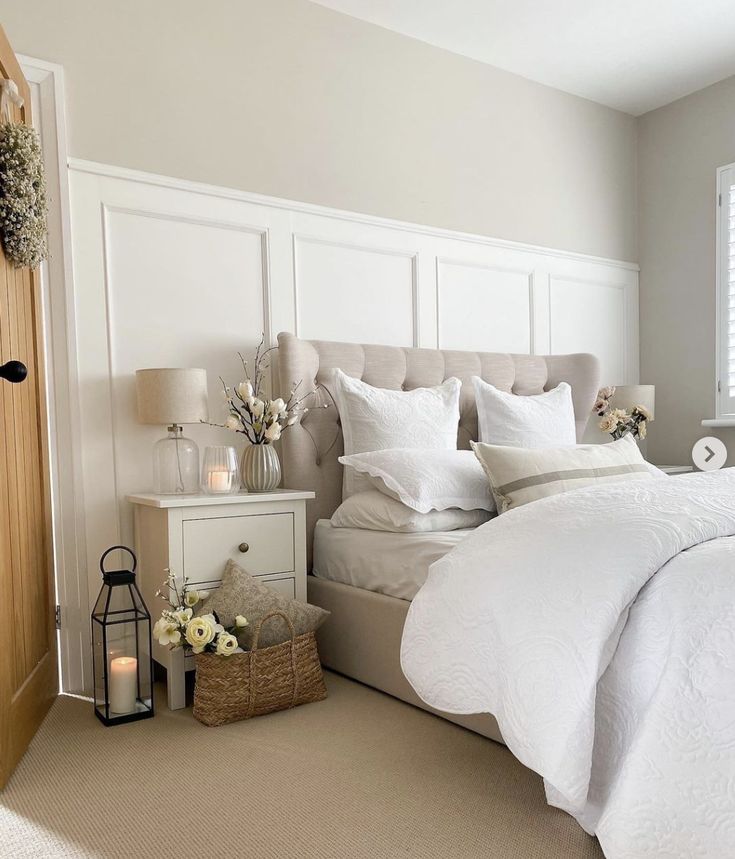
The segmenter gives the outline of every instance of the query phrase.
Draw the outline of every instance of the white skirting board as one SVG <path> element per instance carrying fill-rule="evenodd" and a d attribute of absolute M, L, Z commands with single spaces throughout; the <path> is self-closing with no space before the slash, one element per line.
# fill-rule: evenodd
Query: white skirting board
<path fill-rule="evenodd" d="M 136 423 L 134 370 L 147 367 L 202 367 L 208 370 L 212 420 L 223 418 L 219 376 L 238 382 L 242 373 L 237 351 L 250 352 L 263 331 L 271 344 L 279 330 L 295 331 L 300 337 L 435 348 L 540 353 L 593 352 L 600 356 L 605 384 L 638 382 L 638 271 L 635 265 L 374 218 L 76 160 L 70 161 L 76 345 L 71 358 L 79 376 L 71 395 L 78 398 L 81 426 L 75 442 L 82 464 L 85 549 L 90 563 L 89 599 L 94 598 L 99 584 L 93 561 L 113 543 L 132 543 L 132 515 L 124 495 L 151 489 L 151 446 L 165 431 Z M 184 428 L 200 445 L 237 442 L 233 435 L 203 425 Z"/>

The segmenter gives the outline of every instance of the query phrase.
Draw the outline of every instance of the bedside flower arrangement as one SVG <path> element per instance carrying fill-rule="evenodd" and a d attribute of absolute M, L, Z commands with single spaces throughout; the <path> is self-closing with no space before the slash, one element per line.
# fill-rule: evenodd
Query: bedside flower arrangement
<path fill-rule="evenodd" d="M 645 439 L 647 432 L 647 424 L 652 415 L 644 405 L 635 405 L 629 412 L 623 409 L 613 407 L 610 401 L 614 396 L 616 388 L 612 385 L 599 390 L 593 410 L 601 419 L 598 425 L 601 430 L 611 435 L 613 440 L 617 440 L 630 433 L 636 439 Z"/>
<path fill-rule="evenodd" d="M 238 353 L 243 366 L 245 379 L 233 387 L 228 386 L 220 377 L 229 414 L 224 424 L 212 424 L 243 434 L 252 445 L 269 445 L 278 440 L 285 429 L 294 425 L 301 415 L 305 414 L 310 410 L 301 404 L 314 392 L 300 396 L 296 395 L 302 382 L 294 384 L 290 392 L 288 402 L 281 398 L 266 399 L 263 394 L 263 386 L 265 374 L 270 365 L 266 359 L 277 347 L 265 349 L 263 336 L 256 350 L 252 374 L 249 369 L 248 362 Z"/>
<path fill-rule="evenodd" d="M 241 466 L 242 480 L 247 489 L 255 491 L 266 491 L 274 489 L 281 483 L 281 468 L 277 453 L 271 446 L 279 439 L 284 431 L 298 422 L 310 410 L 302 404 L 315 392 L 299 395 L 300 382 L 293 384 L 287 401 L 282 398 L 269 399 L 264 396 L 264 379 L 270 364 L 268 357 L 277 347 L 264 349 L 264 334 L 256 350 L 251 374 L 248 363 L 239 352 L 244 372 L 244 380 L 234 386 L 229 386 L 220 378 L 229 415 L 223 424 L 209 423 L 244 435 L 249 443 L 243 455 Z"/>
<path fill-rule="evenodd" d="M 249 624 L 247 619 L 241 615 L 237 615 L 234 626 L 227 629 L 219 623 L 216 613 L 194 617 L 194 608 L 210 594 L 206 591 L 199 591 L 188 588 L 186 578 L 180 590 L 177 584 L 174 574 L 167 569 L 167 578 L 158 594 L 170 607 L 164 609 L 152 632 L 153 637 L 159 644 L 173 649 L 181 647 L 196 654 L 207 652 L 225 656 L 244 651 L 240 647 L 235 633 Z"/>

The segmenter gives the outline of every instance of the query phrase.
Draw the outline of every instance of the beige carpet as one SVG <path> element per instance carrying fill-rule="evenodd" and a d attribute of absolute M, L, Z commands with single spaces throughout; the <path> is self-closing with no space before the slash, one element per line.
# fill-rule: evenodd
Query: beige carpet
<path fill-rule="evenodd" d="M 572 859 L 602 856 L 599 846 L 571 818 L 545 804 L 541 779 L 520 765 L 503 747 L 399 701 L 333 674 L 328 677 L 330 697 L 324 702 L 220 728 L 203 728 L 187 710 L 172 713 L 161 705 L 154 720 L 106 729 L 94 717 L 87 701 L 60 697 L 5 791 L 0 794 L 0 857 L 96 857 L 155 857 L 159 859 L 266 857 L 274 859 L 344 857 L 481 857 L 485 859 Z"/>

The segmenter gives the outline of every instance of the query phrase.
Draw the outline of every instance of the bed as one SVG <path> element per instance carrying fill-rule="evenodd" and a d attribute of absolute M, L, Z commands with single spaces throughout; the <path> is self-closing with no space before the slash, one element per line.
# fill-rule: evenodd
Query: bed
<path fill-rule="evenodd" d="M 547 801 L 573 815 L 586 831 L 597 836 L 608 859 L 640 859 L 645 856 L 717 859 L 734 855 L 735 833 L 735 469 L 668 477 L 644 462 L 631 435 L 603 446 L 575 446 L 571 412 L 567 411 L 567 443 L 553 447 L 513 443 L 476 444 L 474 452 L 489 479 L 500 514 L 461 537 L 449 551 L 440 534 L 418 539 L 417 565 L 391 581 L 389 565 L 350 562 L 348 534 L 336 545 L 326 520 L 341 500 L 341 476 L 337 460 L 343 443 L 336 410 L 319 410 L 284 446 L 288 481 L 299 488 L 315 488 L 318 496 L 310 512 L 310 531 L 316 526 L 318 563 L 331 580 L 312 577 L 309 598 L 334 612 L 320 642 L 328 666 L 506 744 L 520 761 L 544 777 Z M 282 335 L 282 379 L 301 378 L 328 386 L 335 366 L 378 387 L 407 388 L 436 385 L 452 374 L 463 380 L 458 447 L 466 447 L 478 430 L 469 374 L 519 395 L 539 393 L 563 380 L 570 383 L 579 440 L 597 385 L 597 364 L 591 356 L 509 356 L 304 342 Z M 438 458 L 423 450 L 422 486 L 431 483 Z M 383 554 L 377 544 L 354 534 L 352 544 L 359 553 Z M 521 413 L 534 406 L 496 392 L 493 396 Z M 365 409 L 361 419 L 370 427 L 374 412 Z M 393 545 L 397 567 L 408 563 Z M 517 438 L 514 425 L 500 421 Z"/>
<path fill-rule="evenodd" d="M 571 385 L 578 440 L 582 437 L 599 385 L 599 362 L 590 354 L 540 356 L 437 350 L 302 340 L 287 332 L 278 335 L 278 364 L 281 390 L 288 391 L 299 380 L 307 391 L 314 386 L 322 403 L 334 405 L 329 385 L 335 368 L 377 387 L 408 390 L 438 385 L 453 376 L 462 380 L 458 448 L 468 448 L 477 435 L 477 415 L 470 377 L 477 376 L 499 388 L 521 396 L 540 393 L 566 381 Z M 308 600 L 329 610 L 333 614 L 318 634 L 321 659 L 327 667 L 498 741 L 504 742 L 495 719 L 489 715 L 449 714 L 422 701 L 406 680 L 400 665 L 401 638 L 410 602 L 411 588 L 425 578 L 426 558 L 438 559 L 438 549 L 423 542 L 415 575 L 404 575 L 403 590 L 399 596 L 355 586 L 346 563 L 342 565 L 342 581 L 308 576 Z M 283 436 L 281 449 L 285 486 L 316 491 L 316 500 L 307 504 L 307 538 L 308 566 L 312 570 L 315 534 L 328 535 L 327 521 L 342 501 L 342 467 L 337 460 L 344 450 L 337 408 L 313 409 Z M 447 551 L 456 543 L 456 535 L 444 544 Z M 337 537 L 342 544 L 349 538 Z"/>

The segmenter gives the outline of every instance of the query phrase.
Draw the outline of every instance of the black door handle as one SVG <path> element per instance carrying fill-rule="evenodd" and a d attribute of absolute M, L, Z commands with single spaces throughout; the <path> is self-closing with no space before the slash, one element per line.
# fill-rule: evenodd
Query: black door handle
<path fill-rule="evenodd" d="M 24 381 L 28 373 L 27 368 L 21 361 L 11 360 L 0 366 L 0 377 L 1 377 L 12 383 L 19 383 Z"/>

